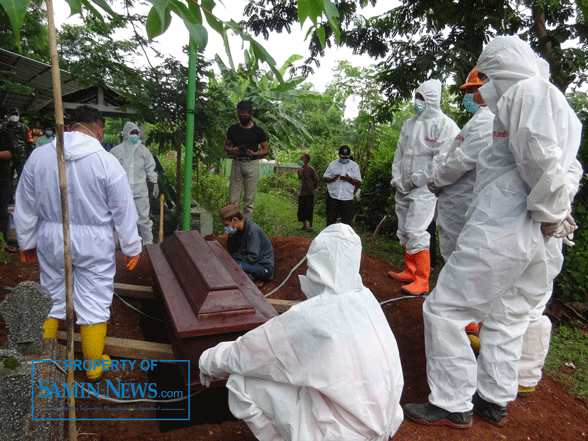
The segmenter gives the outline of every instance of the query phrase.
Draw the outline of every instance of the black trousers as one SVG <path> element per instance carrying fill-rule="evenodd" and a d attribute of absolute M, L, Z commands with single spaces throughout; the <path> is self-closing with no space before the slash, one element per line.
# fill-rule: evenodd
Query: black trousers
<path fill-rule="evenodd" d="M 314 195 L 307 195 L 303 196 L 299 196 L 298 201 L 298 206 L 297 217 L 299 222 L 303 222 L 307 221 L 311 222 L 313 221 L 314 201 Z"/>
<path fill-rule="evenodd" d="M 344 201 L 332 198 L 327 192 L 326 209 L 326 217 L 327 215 L 326 224 L 328 226 L 337 222 L 337 218 L 341 218 L 341 222 L 351 226 L 354 214 L 354 207 L 353 200 Z"/>

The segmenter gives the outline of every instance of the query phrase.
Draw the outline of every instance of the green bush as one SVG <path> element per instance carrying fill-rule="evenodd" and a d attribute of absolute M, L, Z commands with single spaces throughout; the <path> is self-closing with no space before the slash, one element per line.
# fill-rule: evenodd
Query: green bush
<path fill-rule="evenodd" d="M 578 302 L 588 303 L 588 274 L 586 270 L 588 263 L 588 173 L 584 175 L 579 190 L 574 199 L 572 214 L 579 228 L 574 234 L 575 246 L 571 247 L 564 246 L 565 259 L 561 273 L 555 280 L 554 295 L 563 298 Z M 583 124 L 582 140 L 578 156 L 580 162 L 585 173 L 588 171 L 588 95 L 584 92 L 575 92 L 568 95 L 569 102 Z"/>

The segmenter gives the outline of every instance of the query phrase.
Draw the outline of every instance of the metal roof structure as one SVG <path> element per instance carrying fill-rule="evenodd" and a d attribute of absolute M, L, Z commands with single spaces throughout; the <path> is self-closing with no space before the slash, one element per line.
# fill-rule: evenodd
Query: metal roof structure
<path fill-rule="evenodd" d="M 0 48 L 0 74 L 20 84 L 33 88 L 36 91 L 28 95 L 12 91 L 0 90 L 0 106 L 7 110 L 11 107 L 18 107 L 21 113 L 32 112 L 42 114 L 52 112 L 53 108 L 53 87 L 51 65 L 5 50 Z M 63 105 L 65 111 L 74 109 L 81 104 L 89 104 L 99 109 L 105 116 L 116 117 L 127 116 L 135 112 L 131 109 L 122 108 L 125 99 L 119 94 L 106 86 L 95 86 L 81 90 L 77 81 L 69 71 L 60 70 Z"/>

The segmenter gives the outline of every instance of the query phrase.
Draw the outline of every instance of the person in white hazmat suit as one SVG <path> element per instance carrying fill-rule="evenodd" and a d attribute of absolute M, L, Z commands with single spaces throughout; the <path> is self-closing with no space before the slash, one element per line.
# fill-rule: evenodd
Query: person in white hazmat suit
<path fill-rule="evenodd" d="M 497 37 L 484 48 L 477 62 L 479 76 L 486 82 L 478 91 L 494 114 L 493 144 L 479 153 L 475 192 L 476 196 L 468 213 L 468 220 L 459 237 L 455 250 L 442 270 L 436 286 L 423 305 L 428 382 L 431 390 L 428 403 L 404 405 L 405 415 L 412 420 L 426 425 L 446 425 L 457 428 L 466 428 L 472 425 L 472 409 L 485 420 L 500 427 L 507 422 L 507 403 L 516 398 L 518 366 L 523 337 L 529 323 L 530 311 L 544 299 L 555 275 L 549 269 L 549 237 L 543 234 L 565 235 L 572 223 L 570 192 L 566 180 L 575 164 L 581 136 L 581 124 L 561 92 L 541 76 L 531 47 L 517 37 Z M 484 322 L 480 332 L 481 350 L 476 360 L 463 327 L 471 322 Z"/>
<path fill-rule="evenodd" d="M 152 229 L 153 223 L 149 217 L 150 207 L 147 179 L 154 184 L 153 195 L 156 199 L 159 191 L 155 169 L 155 161 L 151 153 L 141 142 L 139 136 L 139 128 L 135 123 L 128 121 L 123 127 L 123 142 L 111 149 L 110 153 L 118 159 L 127 174 L 130 186 L 133 194 L 136 207 L 139 218 L 138 223 L 138 230 L 144 245 L 153 243 L 153 234 Z"/>
<path fill-rule="evenodd" d="M 430 234 L 426 231 L 433 218 L 437 199 L 427 188 L 434 162 L 442 157 L 460 130 L 456 124 L 440 110 L 442 86 L 438 80 L 427 80 L 415 90 L 415 110 L 417 114 L 404 123 L 401 130 L 392 166 L 392 176 L 391 185 L 396 188 L 395 203 L 395 210 L 398 220 L 397 235 L 401 245 L 405 247 L 405 263 L 407 268 L 400 273 L 392 272 L 387 273 L 391 278 L 409 284 L 402 287 L 403 291 L 414 296 L 429 293 L 430 256 L 429 252 Z"/>
<path fill-rule="evenodd" d="M 73 297 L 73 305 L 81 330 L 82 348 L 85 359 L 94 361 L 92 369 L 85 372 L 89 382 L 98 381 L 103 373 L 102 364 L 108 362 L 109 357 L 103 354 L 107 326 L 113 294 L 114 276 L 116 271 L 114 230 L 118 231 L 121 248 L 127 259 L 128 267 L 131 271 L 138 261 L 142 248 L 136 225 L 137 215 L 129 185 L 122 167 L 101 145 L 104 128 L 104 118 L 94 107 L 82 105 L 73 112 L 70 123 L 71 132 L 64 133 L 64 146 L 70 225 Z M 44 338 L 55 338 L 59 319 L 66 318 L 63 228 L 56 149 L 56 138 L 50 143 L 34 149 L 24 167 L 16 192 L 14 218 L 18 240 L 23 256 L 23 261 L 34 262 L 38 255 L 40 271 L 40 284 L 53 300 L 52 308 L 44 324 Z"/>
<path fill-rule="evenodd" d="M 308 270 L 305 276 L 299 276 L 302 290 L 308 299 L 232 342 L 224 342 L 204 352 L 199 361 L 201 382 L 207 386 L 212 378 L 228 378 L 229 406 L 235 416 L 245 421 L 259 441 L 368 440 L 388 440 L 397 430 L 404 418 L 399 403 L 403 386 L 403 375 L 396 341 L 380 306 L 369 289 L 364 287 L 359 272 L 361 256 L 361 241 L 350 226 L 338 222 L 326 228 L 312 241 L 307 254 Z"/>
<path fill-rule="evenodd" d="M 531 310 L 529 318 L 529 325 L 523 337 L 523 343 L 521 357 L 519 362 L 518 381 L 518 391 L 517 396 L 523 398 L 529 397 L 534 391 L 542 376 L 542 370 L 549 348 L 552 325 L 549 317 L 543 314 L 548 301 L 551 297 L 553 288 L 553 280 L 559 273 L 564 260 L 561 251 L 563 241 L 555 237 L 548 241 L 546 245 L 548 261 L 548 279 L 552 281 L 549 291 L 545 294 L 544 298 L 536 307 Z M 570 168 L 566 176 L 566 184 L 571 199 L 573 199 L 579 188 L 579 184 L 582 178 L 582 171 L 581 164 L 576 160 Z M 548 62 L 539 57 L 536 61 L 541 76 L 548 81 L 550 75 Z M 563 242 L 570 246 L 575 244 L 564 237 Z"/>
<path fill-rule="evenodd" d="M 466 222 L 466 213 L 474 198 L 474 186 L 476 178 L 476 165 L 479 152 L 484 148 L 492 144 L 492 132 L 494 115 L 485 103 L 480 104 L 473 102 L 473 96 L 482 84 L 477 75 L 477 69 L 475 66 L 469 74 L 466 82 L 459 88 L 467 90 L 463 100 L 466 111 L 473 113 L 472 117 L 455 138 L 443 159 L 435 164 L 429 180 L 429 189 L 438 196 L 438 213 L 436 223 L 439 234 L 439 242 L 441 254 L 446 263 L 455 248 L 458 236 Z"/>

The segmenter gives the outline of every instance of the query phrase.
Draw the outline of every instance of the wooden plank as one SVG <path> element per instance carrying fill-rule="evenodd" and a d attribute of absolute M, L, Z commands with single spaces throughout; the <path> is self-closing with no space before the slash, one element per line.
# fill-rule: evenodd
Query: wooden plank
<path fill-rule="evenodd" d="M 292 307 L 302 302 L 300 301 L 291 300 L 287 300 L 273 299 L 270 298 L 266 299 L 274 308 L 278 313 L 283 313 L 290 309 Z"/>
<path fill-rule="evenodd" d="M 120 296 L 136 298 L 143 299 L 156 299 L 151 286 L 146 286 L 134 285 L 119 283 L 114 283 L 114 291 Z"/>
<path fill-rule="evenodd" d="M 144 359 L 171 360 L 175 359 L 173 351 L 169 344 L 149 342 L 136 340 L 125 339 L 113 337 L 106 337 L 104 353 L 110 356 L 114 356 L 122 358 L 143 360 Z M 81 337 L 79 333 L 74 333 L 74 348 L 76 352 L 82 352 Z M 57 339 L 65 343 L 66 337 L 66 331 L 57 331 Z"/>

